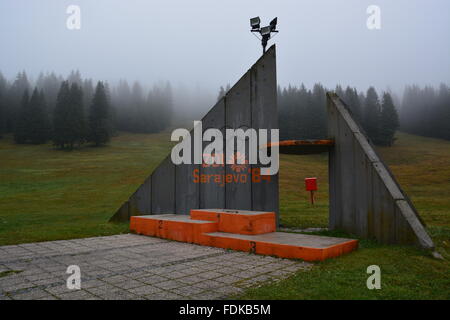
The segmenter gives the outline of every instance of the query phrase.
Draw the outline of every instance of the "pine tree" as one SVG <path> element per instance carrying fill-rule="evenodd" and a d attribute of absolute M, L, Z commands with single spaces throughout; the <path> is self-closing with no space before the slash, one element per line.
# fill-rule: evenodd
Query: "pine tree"
<path fill-rule="evenodd" d="M 29 104 L 29 110 L 30 114 L 29 119 L 29 133 L 31 135 L 26 138 L 33 144 L 39 144 L 46 143 L 49 138 L 50 130 L 50 124 L 49 124 L 44 95 L 42 90 L 39 92 L 37 88 L 35 88 L 32 94 Z"/>
<path fill-rule="evenodd" d="M 7 130 L 6 125 L 6 114 L 7 116 L 6 109 L 7 89 L 7 82 L 5 78 L 3 76 L 1 72 L 0 73 L 0 139 Z"/>
<path fill-rule="evenodd" d="M 26 73 L 24 72 L 19 72 L 15 80 L 9 88 L 7 98 L 5 111 L 6 125 L 6 131 L 11 132 L 15 131 L 16 122 L 19 118 L 18 112 L 19 114 L 22 104 L 22 100 L 24 93 L 26 90 L 30 91 L 30 87 Z"/>
<path fill-rule="evenodd" d="M 450 89 L 446 84 L 441 84 L 439 91 L 439 96 L 437 104 L 437 108 L 435 124 L 436 128 L 437 128 L 435 136 L 441 138 L 445 139 L 450 140 Z"/>
<path fill-rule="evenodd" d="M 90 109 L 89 118 L 89 130 L 88 141 L 93 143 L 97 146 L 107 143 L 110 139 L 112 133 L 112 129 L 110 117 L 110 108 L 104 84 L 102 82 L 98 82 L 94 95 Z"/>
<path fill-rule="evenodd" d="M 83 107 L 83 98 L 81 89 L 75 82 L 69 87 L 68 81 L 64 81 L 62 84 L 58 94 L 53 120 L 53 141 L 55 145 L 61 148 L 66 148 L 73 149 L 75 144 L 81 145 L 86 140 L 86 128 Z"/>
<path fill-rule="evenodd" d="M 20 106 L 20 109 L 18 114 L 14 132 L 14 139 L 16 143 L 21 144 L 26 143 L 27 139 L 30 135 L 29 129 L 30 117 L 30 105 L 28 89 L 26 89 L 23 94 Z"/>
<path fill-rule="evenodd" d="M 72 83 L 70 90 L 70 103 L 68 109 L 68 113 L 67 121 L 68 123 L 66 136 L 67 135 L 69 147 L 71 150 L 75 144 L 79 145 L 83 144 L 86 140 L 86 124 L 84 112 L 83 101 L 83 93 L 81 87 L 76 83 Z"/>
<path fill-rule="evenodd" d="M 309 130 L 311 134 L 310 138 L 319 139 L 326 138 L 327 134 L 327 130 L 326 99 L 326 91 L 320 83 L 316 83 L 313 88 L 311 95 L 311 105 L 309 108 L 310 116 Z"/>
<path fill-rule="evenodd" d="M 68 81 L 63 81 L 60 88 L 57 96 L 56 105 L 54 110 L 53 121 L 53 143 L 60 148 L 64 148 L 67 142 L 67 140 L 65 136 L 66 132 L 67 120 L 66 122 L 67 114 L 67 108 L 70 102 L 70 90 Z"/>
<path fill-rule="evenodd" d="M 379 133 L 380 117 L 381 113 L 379 100 L 378 95 L 374 87 L 370 87 L 367 92 L 365 102 L 363 126 L 366 132 L 371 141 L 375 144 L 379 144 Z"/>
<path fill-rule="evenodd" d="M 397 111 L 394 105 L 390 93 L 383 93 L 383 99 L 381 108 L 380 125 L 380 129 L 378 141 L 380 145 L 391 146 L 395 140 L 394 137 L 395 133 L 399 126 L 399 119 Z"/>
<path fill-rule="evenodd" d="M 355 120 L 359 122 L 361 121 L 361 106 L 360 99 L 357 92 L 356 88 L 352 88 L 348 86 L 347 87 L 344 96 L 344 100 L 350 109 Z"/>

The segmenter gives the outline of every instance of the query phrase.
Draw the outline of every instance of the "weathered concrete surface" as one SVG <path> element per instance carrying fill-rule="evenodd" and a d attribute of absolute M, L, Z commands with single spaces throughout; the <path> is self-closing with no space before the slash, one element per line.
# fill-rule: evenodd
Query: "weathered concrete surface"
<path fill-rule="evenodd" d="M 225 187 L 220 183 L 214 181 L 208 184 L 204 183 L 200 183 L 199 198 L 200 203 L 198 208 L 225 208 Z M 203 133 L 207 130 L 213 128 L 221 130 L 223 137 L 223 144 L 225 149 L 225 98 L 223 98 L 203 117 L 202 121 Z M 210 176 L 216 175 L 223 176 L 225 173 L 225 166 L 199 166 L 199 176 L 203 175 Z M 203 144 L 203 148 L 207 146 L 210 142 L 205 141 Z"/>
<path fill-rule="evenodd" d="M 278 220 L 279 207 L 278 174 L 272 176 L 268 179 L 252 178 L 258 174 L 252 170 L 261 167 L 257 164 L 253 165 L 234 166 L 230 165 L 208 167 L 201 165 L 172 165 L 169 155 L 156 169 L 152 174 L 121 207 L 111 219 L 111 221 L 127 221 L 130 216 L 167 213 L 188 214 L 190 209 L 215 208 L 240 209 L 268 211 L 276 212 Z M 212 128 L 220 129 L 225 134 L 227 128 L 248 130 L 248 128 L 261 129 L 278 129 L 276 68 L 276 57 L 275 46 L 272 46 L 242 77 L 210 111 L 202 119 L 203 131 Z M 224 173 L 238 177 L 239 183 L 233 179 L 227 183 L 215 182 L 213 175 L 219 175 L 223 177 Z M 209 182 L 193 183 L 195 175 L 199 176 L 203 175 L 212 177 Z M 230 147 L 224 139 L 224 154 Z M 247 142 L 246 155 L 248 160 L 248 144 Z"/>
<path fill-rule="evenodd" d="M 246 288 L 284 278 L 298 271 L 311 268 L 311 264 L 303 262 L 229 251 L 221 249 L 200 246 L 135 235 L 128 234 L 114 236 L 58 241 L 24 244 L 0 247 L 0 272 L 15 270 L 22 272 L 0 277 L 0 300 L 47 299 L 118 299 L 122 300 L 137 299 L 219 299 L 240 294 Z M 81 290 L 67 290 L 66 282 L 69 275 L 66 271 L 69 265 L 78 265 L 81 269 Z"/>
<path fill-rule="evenodd" d="M 417 244 L 423 248 L 430 249 L 434 248 L 434 243 L 426 231 L 416 210 L 387 167 L 382 161 L 358 125 L 352 118 L 343 101 L 335 93 L 327 93 L 328 107 L 328 121 L 329 137 L 335 140 L 335 146 L 330 150 L 329 159 L 329 188 L 330 196 L 329 229 L 340 229 L 360 236 L 364 238 L 374 238 L 383 243 L 398 244 Z"/>

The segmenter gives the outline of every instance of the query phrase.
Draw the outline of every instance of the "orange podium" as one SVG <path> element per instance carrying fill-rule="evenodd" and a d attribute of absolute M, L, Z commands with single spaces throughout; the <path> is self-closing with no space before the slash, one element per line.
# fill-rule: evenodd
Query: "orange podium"
<path fill-rule="evenodd" d="M 171 214 L 136 216 L 132 216 L 130 220 L 130 230 L 134 233 L 166 239 L 209 246 L 287 258 L 294 258 L 309 261 L 320 261 L 339 256 L 357 249 L 358 245 L 358 240 L 313 235 L 281 232 L 276 232 L 275 212 L 267 212 L 221 209 L 195 209 L 190 211 L 190 216 Z"/>

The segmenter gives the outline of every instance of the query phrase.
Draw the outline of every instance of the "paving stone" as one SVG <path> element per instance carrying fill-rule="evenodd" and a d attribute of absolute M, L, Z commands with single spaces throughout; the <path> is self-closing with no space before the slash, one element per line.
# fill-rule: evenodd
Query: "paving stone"
<path fill-rule="evenodd" d="M 145 298 L 149 300 L 180 300 L 184 298 L 183 296 L 170 292 L 161 292 L 153 294 L 149 295 L 146 295 Z"/>
<path fill-rule="evenodd" d="M 42 297 L 36 300 L 57 300 L 59 299 L 51 295 L 47 295 L 47 296 Z"/>
<path fill-rule="evenodd" d="M 192 297 L 192 299 L 197 300 L 214 300 L 219 299 L 224 297 L 224 294 L 216 292 L 207 291 L 202 293 L 201 293 Z"/>
<path fill-rule="evenodd" d="M 36 286 L 31 282 L 20 282 L 22 283 L 18 283 L 6 285 L 0 283 L 0 288 L 1 292 L 11 292 L 23 289 L 28 289 Z"/>
<path fill-rule="evenodd" d="M 13 300 L 33 300 L 47 296 L 49 296 L 49 293 L 41 289 L 31 289 L 33 290 L 26 291 L 22 293 L 10 295 Z"/>
<path fill-rule="evenodd" d="M 191 297 L 204 291 L 206 290 L 203 288 L 198 287 L 194 286 L 184 286 L 186 287 L 182 287 L 171 290 L 173 292 L 179 295 L 185 296 L 187 297 Z"/>
<path fill-rule="evenodd" d="M 214 271 L 208 271 L 210 272 L 205 272 L 198 274 L 199 277 L 203 279 L 214 279 L 219 277 L 223 275 L 222 274 L 218 272 Z"/>
<path fill-rule="evenodd" d="M 292 273 L 288 271 L 281 270 L 278 270 L 271 272 L 267 275 L 269 275 L 273 277 L 284 278 L 290 276 Z"/>
<path fill-rule="evenodd" d="M 217 281 L 211 280 L 205 280 L 207 281 L 200 282 L 195 284 L 196 287 L 202 288 L 206 290 L 210 289 L 214 289 L 223 286 L 223 283 Z"/>
<path fill-rule="evenodd" d="M 95 279 L 93 280 L 82 281 L 81 284 L 81 288 L 84 289 L 99 287 L 105 285 L 106 283 L 100 280 Z"/>
<path fill-rule="evenodd" d="M 67 288 L 66 284 L 62 284 L 64 285 L 60 285 L 48 287 L 45 288 L 46 291 L 53 295 L 57 295 L 61 294 L 68 293 L 72 292 L 73 290 Z"/>
<path fill-rule="evenodd" d="M 144 286 L 139 287 L 128 290 L 130 292 L 137 295 L 144 296 L 161 292 L 163 291 L 163 289 L 156 287 L 148 285 L 144 285 Z"/>
<path fill-rule="evenodd" d="M 185 285 L 181 283 L 173 280 L 167 280 L 169 281 L 160 282 L 154 285 L 159 288 L 168 290 L 178 288 L 183 286 Z"/>
<path fill-rule="evenodd" d="M 227 296 L 240 293 L 243 291 L 242 289 L 237 287 L 231 286 L 223 286 L 225 287 L 221 287 L 210 290 L 216 293 L 222 294 L 222 296 Z"/>
<path fill-rule="evenodd" d="M 120 290 L 116 290 L 118 291 L 112 291 L 100 293 L 98 296 L 99 299 L 106 300 L 135 300 L 139 298 L 140 297 L 136 295 L 126 291 Z"/>
<path fill-rule="evenodd" d="M 241 280 L 241 278 L 230 275 L 226 275 L 228 276 L 222 276 L 215 279 L 217 281 L 227 284 L 232 284 L 237 282 Z"/>
<path fill-rule="evenodd" d="M 102 237 L 26 244 L 9 246 L 0 246 L 0 271 L 19 270 L 23 272 L 0 278 L 0 300 L 16 299 L 115 299 L 119 300 L 134 299 L 217 299 L 240 294 L 242 289 L 286 277 L 300 270 L 308 270 L 314 265 L 304 262 L 276 258 L 201 246 L 129 234 Z M 81 268 L 81 290 L 70 290 L 66 288 L 67 267 L 74 264 Z"/>
<path fill-rule="evenodd" d="M 123 281 L 125 282 L 115 283 L 114 286 L 115 286 L 122 289 L 131 289 L 139 287 L 143 285 L 144 285 L 144 283 L 140 281 L 129 279 L 127 280 Z"/>
<path fill-rule="evenodd" d="M 139 279 L 139 281 L 149 284 L 155 284 L 169 280 L 168 279 L 168 278 L 158 275 L 153 275 L 145 277 Z"/>
<path fill-rule="evenodd" d="M 89 298 L 94 298 L 96 297 L 92 294 L 84 290 L 73 290 L 73 291 L 66 293 L 61 294 L 57 296 L 59 299 L 64 300 L 85 300 Z"/>
<path fill-rule="evenodd" d="M 116 283 L 120 283 L 125 281 L 128 280 L 125 276 L 119 275 L 115 275 L 117 276 L 107 277 L 103 278 L 103 281 L 113 284 Z"/>
<path fill-rule="evenodd" d="M 195 284 L 205 280 L 198 275 L 191 275 L 193 276 L 189 276 L 182 278 L 178 279 L 178 281 L 183 283 L 186 284 Z"/>
<path fill-rule="evenodd" d="M 86 288 L 85 290 L 95 295 L 106 294 L 104 293 L 110 292 L 114 292 L 120 290 L 119 288 L 112 285 L 106 284 L 107 285 L 99 286 L 100 287 Z"/>

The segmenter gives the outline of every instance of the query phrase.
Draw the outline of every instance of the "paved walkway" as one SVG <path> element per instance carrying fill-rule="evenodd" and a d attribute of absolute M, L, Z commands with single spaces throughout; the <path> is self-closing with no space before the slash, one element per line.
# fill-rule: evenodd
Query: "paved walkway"
<path fill-rule="evenodd" d="M 299 270 L 311 268 L 311 264 L 303 262 L 257 255 L 189 244 L 130 234 L 113 236 L 35 243 L 7 246 L 0 246 L 0 300 L 19 299 L 223 299 L 240 293 L 246 288 L 286 277 Z M 66 272 L 68 265 L 79 265 L 81 272 L 81 290 L 67 290 L 66 281 L 69 276 Z"/>

